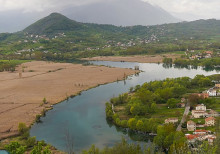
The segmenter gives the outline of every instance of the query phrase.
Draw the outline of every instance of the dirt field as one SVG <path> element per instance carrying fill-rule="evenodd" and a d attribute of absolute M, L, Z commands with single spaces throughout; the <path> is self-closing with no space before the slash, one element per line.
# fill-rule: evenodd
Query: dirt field
<path fill-rule="evenodd" d="M 162 55 L 147 55 L 139 56 L 141 55 L 135 56 L 109 56 L 99 57 L 85 58 L 82 60 L 91 60 L 108 61 L 121 61 L 132 62 L 149 63 L 158 63 L 158 62 L 162 63 L 164 57 L 165 59 L 165 57 L 175 59 L 180 57 L 182 55 L 176 54 L 164 54 Z"/>
<path fill-rule="evenodd" d="M 124 74 L 129 75 L 136 73 L 134 70 L 117 68 L 112 68 L 97 66 L 83 66 L 79 64 L 58 63 L 36 62 L 29 62 L 19 66 L 18 71 L 13 73 L 5 72 L 0 73 L 0 139 L 1 139 L 17 134 L 17 128 L 19 123 L 22 122 L 26 123 L 27 125 L 31 125 L 35 119 L 36 115 L 41 113 L 43 109 L 48 108 L 53 104 L 57 103 L 67 98 L 68 96 L 76 94 L 79 92 L 101 84 L 123 79 Z M 44 96 L 47 100 L 49 104 L 42 104 Z M 19 72 L 22 72 L 22 77 L 19 76 Z"/>

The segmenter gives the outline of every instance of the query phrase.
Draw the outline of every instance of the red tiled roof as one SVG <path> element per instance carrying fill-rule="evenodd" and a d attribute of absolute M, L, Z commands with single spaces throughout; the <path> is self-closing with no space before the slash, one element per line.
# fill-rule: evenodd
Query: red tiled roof
<path fill-rule="evenodd" d="M 195 130 L 195 132 L 209 132 L 206 130 Z"/>
<path fill-rule="evenodd" d="M 186 137 L 189 141 L 190 140 L 194 139 L 198 137 L 197 135 L 193 135 L 189 134 L 191 135 L 186 135 Z"/>
<path fill-rule="evenodd" d="M 215 118 L 213 117 L 208 117 L 210 118 L 206 118 L 205 121 L 215 120 Z"/>

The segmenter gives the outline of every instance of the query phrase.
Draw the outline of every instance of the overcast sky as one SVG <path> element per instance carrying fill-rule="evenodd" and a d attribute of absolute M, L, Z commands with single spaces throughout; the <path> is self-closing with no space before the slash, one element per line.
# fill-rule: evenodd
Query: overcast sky
<path fill-rule="evenodd" d="M 220 19 L 220 0 L 144 0 L 161 7 L 170 13 L 176 16 L 190 20 L 199 19 L 208 19 L 213 18 Z"/>
<path fill-rule="evenodd" d="M 220 19 L 220 0 L 144 0 L 142 1 L 147 1 L 154 5 L 156 5 L 164 9 L 173 15 L 179 18 L 186 20 L 192 20 L 199 19 L 204 18 L 202 19 L 215 18 Z M 0 14 L 2 10 L 3 11 L 7 11 L 22 10 L 27 13 L 28 12 L 52 12 L 61 10 L 67 6 L 84 5 L 82 4 L 92 3 L 98 1 L 103 1 L 101 0 L 0 0 Z M 102 0 L 105 1 L 107 0 Z"/>

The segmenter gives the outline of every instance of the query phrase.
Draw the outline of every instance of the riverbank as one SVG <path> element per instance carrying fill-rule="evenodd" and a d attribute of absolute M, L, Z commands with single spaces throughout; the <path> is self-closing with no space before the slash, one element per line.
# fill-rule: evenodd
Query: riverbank
<path fill-rule="evenodd" d="M 83 58 L 83 60 L 98 61 L 122 61 L 131 62 L 148 63 L 162 63 L 164 58 L 172 58 L 174 60 L 181 57 L 181 54 L 163 54 L 159 55 L 159 54 L 157 55 L 144 55 L 128 56 L 103 56 L 87 58 Z"/>
<path fill-rule="evenodd" d="M 16 71 L 12 73 L 10 72 L 1 72 L 0 75 L 0 140 L 8 137 L 13 136 L 18 134 L 18 124 L 21 122 L 26 123 L 28 127 L 35 121 L 36 115 L 40 115 L 43 110 L 47 110 L 51 108 L 51 106 L 66 99 L 72 95 L 76 95 L 82 91 L 86 90 L 99 85 L 119 80 L 121 80 L 126 76 L 131 75 L 135 73 L 135 71 L 130 69 L 114 68 L 110 68 L 103 66 L 84 66 L 80 64 L 60 63 L 45 62 L 39 61 L 25 63 L 18 67 Z M 46 103 L 42 103 L 44 98 L 46 98 Z"/>

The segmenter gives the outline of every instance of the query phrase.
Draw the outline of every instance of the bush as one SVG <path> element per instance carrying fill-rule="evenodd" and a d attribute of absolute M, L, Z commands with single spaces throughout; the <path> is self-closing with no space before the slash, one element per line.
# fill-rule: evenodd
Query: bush
<path fill-rule="evenodd" d="M 36 137 L 32 137 L 28 138 L 28 140 L 26 142 L 27 147 L 33 147 L 35 145 L 36 141 Z"/>
<path fill-rule="evenodd" d="M 28 132 L 29 128 L 27 127 L 25 123 L 19 123 L 18 128 L 19 133 L 22 135 Z"/>
<path fill-rule="evenodd" d="M 5 146 L 5 149 L 11 154 L 24 154 L 26 150 L 26 147 L 21 145 L 17 142 L 11 142 L 10 144 Z"/>

